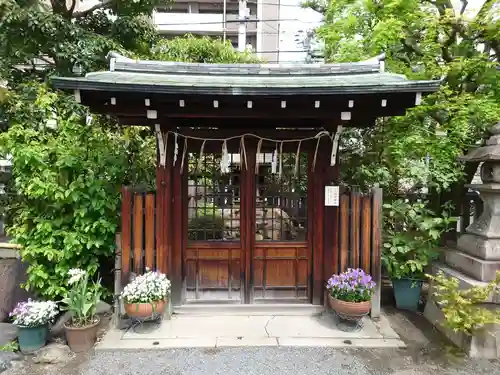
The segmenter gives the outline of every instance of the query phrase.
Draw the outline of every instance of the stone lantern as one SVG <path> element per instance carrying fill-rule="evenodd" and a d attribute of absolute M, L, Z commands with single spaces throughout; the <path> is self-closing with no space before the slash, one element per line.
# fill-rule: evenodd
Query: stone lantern
<path fill-rule="evenodd" d="M 496 271 L 500 269 L 500 123 L 491 128 L 493 135 L 487 140 L 486 145 L 473 150 L 459 159 L 465 162 L 482 162 L 481 175 L 482 184 L 467 185 L 466 187 L 478 191 L 484 203 L 484 209 L 482 215 L 477 219 L 466 229 L 466 233 L 459 237 L 457 245 L 458 249 L 469 255 L 467 263 L 458 262 L 457 267 L 467 273 L 481 281 L 490 281 L 495 279 Z"/>
<path fill-rule="evenodd" d="M 484 210 L 480 217 L 475 220 L 458 239 L 456 249 L 445 249 L 444 263 L 433 265 L 433 274 L 441 271 L 447 276 L 459 279 L 461 288 L 467 289 L 476 286 L 485 286 L 489 282 L 495 279 L 497 271 L 500 271 L 500 123 L 492 127 L 492 136 L 487 140 L 486 144 L 471 151 L 466 155 L 460 158 L 461 161 L 475 163 L 483 163 L 480 172 L 482 183 L 466 185 L 466 187 L 479 192 L 480 196 L 484 203 Z M 427 319 L 440 328 L 447 337 L 473 357 L 494 358 L 500 358 L 500 327 L 496 326 L 487 327 L 476 336 L 469 336 L 442 328 L 443 315 L 430 293 L 424 314 Z M 496 293 L 489 298 L 487 307 L 494 309 L 500 308 L 500 295 Z"/>

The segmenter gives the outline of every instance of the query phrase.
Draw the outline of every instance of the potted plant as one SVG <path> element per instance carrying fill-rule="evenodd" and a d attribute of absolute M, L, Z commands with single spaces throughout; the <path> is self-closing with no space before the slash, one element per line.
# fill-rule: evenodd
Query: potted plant
<path fill-rule="evenodd" d="M 328 297 L 331 308 L 342 318 L 355 321 L 359 320 L 369 312 L 371 308 L 371 300 L 375 286 L 375 283 L 370 275 L 366 273 L 361 269 L 349 269 L 345 272 L 333 275 L 327 282 Z"/>
<path fill-rule="evenodd" d="M 165 274 L 147 270 L 145 274 L 137 276 L 133 281 L 126 285 L 121 295 L 127 315 L 132 318 L 144 318 L 151 317 L 156 314 L 162 314 L 165 308 L 170 291 L 171 284 Z"/>
<path fill-rule="evenodd" d="M 45 345 L 48 331 L 48 326 L 58 314 L 58 308 L 56 303 L 52 301 L 34 301 L 30 299 L 26 302 L 19 302 L 9 316 L 13 319 L 13 324 L 17 326 L 18 330 L 18 339 L 20 351 L 25 354 L 32 353 L 36 351 Z"/>
<path fill-rule="evenodd" d="M 437 217 L 431 210 L 427 209 L 425 203 L 421 202 L 412 203 L 399 199 L 389 204 L 384 204 L 384 239 L 382 255 L 382 262 L 392 282 L 395 299 L 397 308 L 412 311 L 417 311 L 426 270 L 430 263 L 438 257 L 437 247 L 438 248 L 441 235 L 453 220 L 444 213 L 442 217 Z"/>
<path fill-rule="evenodd" d="M 84 352 L 90 350 L 93 346 L 97 338 L 98 327 L 100 319 L 96 314 L 96 307 L 102 294 L 102 288 L 100 284 L 100 279 L 96 282 L 89 281 L 89 275 L 86 271 L 79 269 L 72 269 L 68 272 L 70 277 L 68 283 L 70 287 L 62 301 L 66 305 L 65 310 L 69 311 L 71 318 L 64 326 L 67 341 L 69 346 L 73 352 Z"/>

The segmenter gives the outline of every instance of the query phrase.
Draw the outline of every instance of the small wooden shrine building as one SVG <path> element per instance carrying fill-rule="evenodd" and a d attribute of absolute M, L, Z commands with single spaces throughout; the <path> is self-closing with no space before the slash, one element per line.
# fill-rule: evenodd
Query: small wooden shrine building
<path fill-rule="evenodd" d="M 123 188 L 121 242 L 122 276 L 125 283 L 131 272 L 141 272 L 148 267 L 166 272 L 172 282 L 172 299 L 174 306 L 195 302 L 220 303 L 290 303 L 323 304 L 325 282 L 331 274 L 352 267 L 362 267 L 380 281 L 381 190 L 377 189 L 369 192 L 338 192 L 339 166 L 337 151 L 342 128 L 372 126 L 378 117 L 405 115 L 406 109 L 419 104 L 423 95 L 438 90 L 439 81 L 410 81 L 403 76 L 384 72 L 384 57 L 356 63 L 275 65 L 261 64 L 205 64 L 131 60 L 112 53 L 108 71 L 90 73 L 83 77 L 53 79 L 56 88 L 73 91 L 77 101 L 89 107 L 91 111 L 115 116 L 122 125 L 151 125 L 157 136 L 157 174 L 155 191 L 139 192 L 131 188 Z M 372 315 L 378 315 L 380 295 L 376 295 Z"/>

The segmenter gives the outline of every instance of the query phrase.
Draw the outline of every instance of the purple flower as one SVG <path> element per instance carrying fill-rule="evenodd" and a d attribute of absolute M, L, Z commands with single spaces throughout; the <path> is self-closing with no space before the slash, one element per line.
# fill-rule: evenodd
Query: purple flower
<path fill-rule="evenodd" d="M 373 282 L 372 277 L 361 269 L 350 269 L 338 275 L 332 275 L 328 280 L 326 286 L 330 294 L 335 298 L 346 301 L 357 302 L 370 300 L 375 286 L 375 282 Z"/>

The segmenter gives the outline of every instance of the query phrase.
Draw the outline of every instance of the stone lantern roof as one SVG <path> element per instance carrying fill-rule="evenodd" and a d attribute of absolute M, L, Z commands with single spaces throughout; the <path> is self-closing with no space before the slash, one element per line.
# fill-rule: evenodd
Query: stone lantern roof
<path fill-rule="evenodd" d="M 491 128 L 492 135 L 486 142 L 484 146 L 474 149 L 467 154 L 459 158 L 460 161 L 469 162 L 481 162 L 496 161 L 500 161 L 500 123 L 498 123 Z"/>

